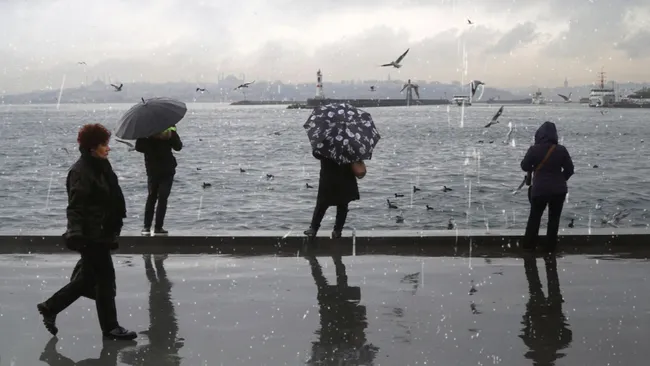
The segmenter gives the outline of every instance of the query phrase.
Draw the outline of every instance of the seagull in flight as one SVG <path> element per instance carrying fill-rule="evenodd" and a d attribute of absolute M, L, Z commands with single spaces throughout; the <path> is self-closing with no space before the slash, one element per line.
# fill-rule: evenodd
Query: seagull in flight
<path fill-rule="evenodd" d="M 79 62 L 76 64 L 83 65 L 87 65 L 87 63 L 83 61 Z"/>
<path fill-rule="evenodd" d="M 409 48 L 396 60 L 390 63 L 381 65 L 381 67 L 384 67 L 391 66 L 398 69 L 402 67 L 402 66 L 400 63 L 404 58 L 407 54 L 409 52 L 410 48 Z"/>
<path fill-rule="evenodd" d="M 504 106 L 501 106 L 499 110 L 497 112 L 493 117 L 491 121 L 486 125 L 485 124 L 485 128 L 487 128 L 494 124 L 499 123 L 498 120 L 498 119 L 501 115 L 503 111 Z"/>
<path fill-rule="evenodd" d="M 561 97 L 562 99 L 563 97 L 564 102 L 567 103 L 571 103 L 571 98 L 572 92 L 570 92 L 568 96 L 568 97 L 564 95 L 560 94 L 557 95 Z"/>
<path fill-rule="evenodd" d="M 234 90 L 242 89 L 243 88 L 247 88 L 254 83 L 255 83 L 255 79 L 254 81 L 245 83 L 242 84 L 233 89 Z"/>
<path fill-rule="evenodd" d="M 116 92 L 118 92 L 122 91 L 123 84 L 122 83 L 118 86 L 114 84 L 109 84 L 113 87 L 114 87 Z"/>
<path fill-rule="evenodd" d="M 206 90 L 205 88 L 201 88 L 197 87 L 196 90 L 196 92 L 205 92 Z"/>
<path fill-rule="evenodd" d="M 473 80 L 470 84 L 471 90 L 471 97 L 473 98 L 479 85 L 486 85 L 481 81 L 477 80 Z"/>
<path fill-rule="evenodd" d="M 469 18 L 467 19 L 468 25 L 473 25 L 474 24 Z"/>

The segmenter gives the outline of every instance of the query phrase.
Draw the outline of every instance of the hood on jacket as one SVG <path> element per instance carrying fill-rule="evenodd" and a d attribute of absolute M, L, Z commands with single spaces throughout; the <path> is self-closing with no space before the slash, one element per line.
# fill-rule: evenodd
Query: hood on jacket
<path fill-rule="evenodd" d="M 547 121 L 546 120 L 539 128 L 536 132 L 535 137 L 535 144 L 543 144 L 547 143 L 554 144 L 558 144 L 558 135 L 556 127 L 554 123 Z"/>

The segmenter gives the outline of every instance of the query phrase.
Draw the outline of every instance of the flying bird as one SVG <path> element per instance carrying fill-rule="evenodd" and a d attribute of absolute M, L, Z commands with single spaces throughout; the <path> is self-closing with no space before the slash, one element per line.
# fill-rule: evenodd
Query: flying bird
<path fill-rule="evenodd" d="M 114 87 L 116 92 L 118 92 L 122 91 L 123 85 L 122 83 L 118 86 L 114 84 L 109 84 L 113 87 Z"/>
<path fill-rule="evenodd" d="M 412 84 L 409 79 L 409 82 L 403 85 L 403 87 L 400 92 L 400 93 L 404 91 L 406 88 L 411 87 L 415 93 L 418 99 L 420 98 L 419 91 L 419 85 L 415 84 Z"/>
<path fill-rule="evenodd" d="M 473 25 L 474 23 L 469 19 L 467 19 L 467 21 L 469 25 Z"/>
<path fill-rule="evenodd" d="M 87 63 L 83 61 L 79 62 L 76 64 L 83 65 L 87 65 Z"/>
<path fill-rule="evenodd" d="M 384 67 L 391 66 L 398 69 L 402 67 L 402 66 L 400 63 L 404 58 L 407 54 L 409 52 L 410 48 L 409 48 L 396 60 L 390 63 L 381 65 L 381 67 Z"/>
<path fill-rule="evenodd" d="M 476 92 L 476 91 L 480 85 L 485 85 L 482 81 L 476 80 L 474 80 L 470 82 L 471 92 L 471 97 L 473 98 Z"/>
<path fill-rule="evenodd" d="M 205 88 L 201 88 L 197 87 L 196 90 L 196 92 L 205 92 L 206 90 Z"/>
<path fill-rule="evenodd" d="M 491 121 L 486 125 L 485 124 L 485 128 L 487 128 L 494 124 L 499 123 L 498 120 L 498 119 L 501 115 L 503 111 L 504 106 L 501 106 L 499 110 L 497 112 L 493 117 Z"/>
<path fill-rule="evenodd" d="M 371 92 L 375 92 L 376 91 L 376 87 L 374 85 L 369 87 L 371 88 L 369 89 Z"/>
<path fill-rule="evenodd" d="M 236 90 L 244 88 L 248 88 L 251 84 L 255 83 L 255 79 L 254 81 L 241 84 L 232 90 Z"/>
<path fill-rule="evenodd" d="M 571 97 L 572 93 L 569 93 L 568 97 L 564 95 L 560 94 L 557 95 L 561 97 L 562 99 L 563 97 L 564 102 L 567 103 L 571 103 Z"/>

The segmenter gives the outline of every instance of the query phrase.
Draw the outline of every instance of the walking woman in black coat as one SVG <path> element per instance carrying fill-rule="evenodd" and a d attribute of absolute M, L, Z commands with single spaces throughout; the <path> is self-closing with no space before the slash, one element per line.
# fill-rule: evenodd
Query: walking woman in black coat
<path fill-rule="evenodd" d="M 116 291 L 115 272 L 111 256 L 111 250 L 116 248 L 126 214 L 125 200 L 117 178 L 108 159 L 110 132 L 100 124 L 89 124 L 82 127 L 77 135 L 81 156 L 71 167 L 67 177 L 66 186 L 68 195 L 67 218 L 67 232 L 63 235 L 67 247 L 81 254 L 79 273 L 65 286 L 44 302 L 37 305 L 47 329 L 53 336 L 59 332 L 55 322 L 57 315 L 81 297 L 94 289 L 95 299 L 98 318 L 103 335 L 108 339 L 128 340 L 135 339 L 137 334 L 122 327 L 118 324 L 115 302 Z"/>
<path fill-rule="evenodd" d="M 344 164 L 340 165 L 334 161 L 323 157 L 314 153 L 313 156 L 321 161 L 320 175 L 317 199 L 310 228 L 304 232 L 308 237 L 312 238 L 316 236 L 323 218 L 327 210 L 330 206 L 337 206 L 337 212 L 332 238 L 340 238 L 347 216 L 349 202 L 360 199 L 356 176 L 352 168 L 352 164 Z"/>
<path fill-rule="evenodd" d="M 530 196 L 531 209 L 526 229 L 524 243 L 525 249 L 534 250 L 538 238 L 541 219 L 547 204 L 549 208 L 547 232 L 547 250 L 552 253 L 556 249 L 560 218 L 564 201 L 568 192 L 567 182 L 574 173 L 574 166 L 570 154 L 564 146 L 558 144 L 558 134 L 555 124 L 547 121 L 542 124 L 535 134 L 535 144 L 529 148 L 521 163 L 521 169 L 533 175 Z"/>

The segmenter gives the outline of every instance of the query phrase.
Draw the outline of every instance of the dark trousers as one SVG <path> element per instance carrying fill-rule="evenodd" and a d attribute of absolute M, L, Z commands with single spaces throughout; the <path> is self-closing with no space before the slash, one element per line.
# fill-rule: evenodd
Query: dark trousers
<path fill-rule="evenodd" d="M 162 229 L 167 208 L 168 200 L 171 191 L 174 175 L 161 177 L 151 176 L 148 177 L 148 195 L 145 206 L 144 225 L 145 228 L 151 228 L 154 217 L 154 208 L 156 208 L 155 215 L 156 222 L 154 227 L 157 229 Z"/>
<path fill-rule="evenodd" d="M 319 201 L 317 201 L 314 211 L 310 227 L 315 230 L 318 230 L 322 221 L 327 210 L 331 205 L 329 205 Z M 334 230 L 340 232 L 343 228 L 347 217 L 348 209 L 348 203 L 336 205 L 337 209 Z"/>
<path fill-rule="evenodd" d="M 530 213 L 525 233 L 524 248 L 534 250 L 537 244 L 542 216 L 548 204 L 549 210 L 547 232 L 546 236 L 547 242 L 547 250 L 552 251 L 556 250 L 560 218 L 566 194 L 561 194 L 557 195 L 531 197 L 531 206 Z"/>
<path fill-rule="evenodd" d="M 82 296 L 86 294 L 94 289 L 97 314 L 100 325 L 103 332 L 108 332 L 119 326 L 117 319 L 115 300 L 116 291 L 115 280 L 115 272 L 110 252 L 108 249 L 99 248 L 99 245 L 89 245 L 90 249 L 84 249 L 81 253 L 81 267 L 77 275 L 66 285 L 49 298 L 45 303 L 48 309 L 54 314 L 60 313 Z"/>

